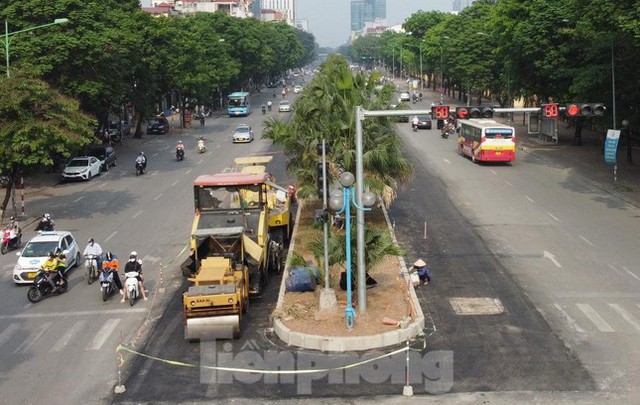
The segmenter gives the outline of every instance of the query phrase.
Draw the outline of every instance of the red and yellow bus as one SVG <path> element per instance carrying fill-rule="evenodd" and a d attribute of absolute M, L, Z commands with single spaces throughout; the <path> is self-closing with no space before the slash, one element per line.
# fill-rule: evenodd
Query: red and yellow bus
<path fill-rule="evenodd" d="M 458 120 L 458 137 L 457 139 L 458 151 L 461 155 L 469 156 L 473 162 L 480 161 L 505 162 L 514 162 L 516 149 L 515 146 L 516 137 L 514 128 L 488 119 L 471 119 L 467 120 Z"/>

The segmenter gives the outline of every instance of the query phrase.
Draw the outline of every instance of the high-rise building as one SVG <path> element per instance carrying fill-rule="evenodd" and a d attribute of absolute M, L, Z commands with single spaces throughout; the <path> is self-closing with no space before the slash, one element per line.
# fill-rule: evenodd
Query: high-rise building
<path fill-rule="evenodd" d="M 351 31 L 354 32 L 361 31 L 364 27 L 366 23 L 372 23 L 378 21 L 386 20 L 386 0 L 351 0 Z"/>
<path fill-rule="evenodd" d="M 465 8 L 470 6 L 476 0 L 453 0 L 452 9 L 452 11 L 456 12 L 460 12 L 461 11 Z"/>
<path fill-rule="evenodd" d="M 290 25 L 295 26 L 296 18 L 296 0 L 261 0 L 261 9 L 267 9 L 274 10 L 281 13 L 285 14 L 287 22 Z"/>

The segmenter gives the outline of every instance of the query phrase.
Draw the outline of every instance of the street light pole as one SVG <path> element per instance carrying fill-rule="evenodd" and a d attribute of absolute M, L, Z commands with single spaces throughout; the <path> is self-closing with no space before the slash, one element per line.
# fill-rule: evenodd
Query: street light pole
<path fill-rule="evenodd" d="M 395 79 L 395 47 L 393 47 L 392 50 L 392 71 L 393 79 Z"/>
<path fill-rule="evenodd" d="M 614 49 L 613 38 L 611 41 L 611 65 L 612 87 L 612 113 L 613 127 L 612 129 L 616 130 L 616 100 L 615 77 L 615 72 Z"/>
<path fill-rule="evenodd" d="M 5 20 L 5 28 L 4 43 L 5 47 L 6 67 L 6 72 L 7 78 L 10 78 L 10 73 L 9 69 L 10 63 L 10 58 L 9 54 L 10 48 L 10 41 L 12 37 L 20 33 L 31 31 L 42 28 L 54 25 L 63 24 L 67 23 L 69 20 L 65 18 L 54 19 L 54 22 L 42 25 L 20 30 L 13 32 L 9 32 L 8 26 L 8 22 L 9 21 Z"/>
<path fill-rule="evenodd" d="M 440 57 L 441 55 L 440 62 L 441 78 L 440 82 L 441 92 L 441 97 L 440 104 L 442 105 L 444 102 L 444 94 L 445 90 L 444 85 L 444 67 L 443 50 L 443 46 L 441 42 L 440 47 Z M 442 36 L 442 39 L 450 39 L 450 37 L 446 36 Z"/>
<path fill-rule="evenodd" d="M 423 81 L 424 83 L 423 69 L 422 50 L 422 43 L 421 41 L 419 45 L 420 59 L 420 80 L 421 90 L 424 90 Z"/>

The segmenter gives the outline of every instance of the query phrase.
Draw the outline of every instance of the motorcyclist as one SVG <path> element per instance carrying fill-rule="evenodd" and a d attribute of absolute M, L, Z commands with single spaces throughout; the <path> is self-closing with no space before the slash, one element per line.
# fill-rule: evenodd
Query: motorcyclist
<path fill-rule="evenodd" d="M 176 150 L 183 150 L 184 152 L 184 145 L 182 141 L 183 140 L 179 140 L 177 143 L 176 148 Z"/>
<path fill-rule="evenodd" d="M 286 95 L 286 91 L 284 88 L 281 93 L 282 94 L 282 98 L 284 99 Z"/>
<path fill-rule="evenodd" d="M 142 267 L 141 260 L 138 259 L 137 251 L 132 251 L 129 256 L 129 260 L 126 264 L 124 270 L 125 275 L 130 272 L 137 272 L 138 274 L 137 278 L 139 285 L 139 289 L 145 301 L 147 300 L 146 293 L 143 283 L 142 271 Z M 128 293 L 126 289 L 124 291 L 124 300 L 128 299 L 127 295 Z"/>
<path fill-rule="evenodd" d="M 106 252 L 102 264 L 102 269 L 109 269 L 113 277 L 114 282 L 116 286 L 119 290 L 119 292 L 123 297 L 120 302 L 125 302 L 124 295 L 124 291 L 122 283 L 118 273 L 119 265 L 119 261 L 116 255 L 110 252 Z"/>
<path fill-rule="evenodd" d="M 17 224 L 15 224 L 10 228 L 9 233 L 9 246 L 18 246 L 20 241 L 21 235 L 21 231 Z"/>
<path fill-rule="evenodd" d="M 53 231 L 55 225 L 52 219 L 51 218 L 50 214 L 46 213 L 44 213 L 40 221 L 35 229 L 35 231 Z"/>
<path fill-rule="evenodd" d="M 267 113 L 266 112 L 266 108 L 265 104 L 262 104 L 261 109 L 263 114 Z"/>
<path fill-rule="evenodd" d="M 52 289 L 52 292 L 57 292 L 58 288 L 55 283 L 57 279 L 59 267 L 59 260 L 55 252 L 51 251 L 48 254 L 48 258 L 41 267 L 42 270 L 45 271 L 45 276 Z"/>
<path fill-rule="evenodd" d="M 83 252 L 85 258 L 89 255 L 94 255 L 97 263 L 97 269 L 100 270 L 102 265 L 102 257 L 103 251 L 101 247 L 98 243 L 95 243 L 94 238 L 89 238 L 88 243 Z"/>
<path fill-rule="evenodd" d="M 419 123 L 419 118 L 417 116 L 413 116 L 415 117 L 412 120 L 412 127 L 413 129 L 417 129 L 417 127 Z"/>
<path fill-rule="evenodd" d="M 147 159 L 143 152 L 141 151 L 137 157 L 136 160 L 136 165 L 140 164 L 141 166 L 142 164 L 142 170 L 145 171 L 146 171 L 147 161 Z"/>
<path fill-rule="evenodd" d="M 271 111 L 272 109 L 272 103 L 270 99 L 267 103 L 267 107 L 268 111 Z"/>
<path fill-rule="evenodd" d="M 205 148 L 204 137 L 201 136 L 198 141 L 197 144 L 197 148 L 200 150 Z"/>

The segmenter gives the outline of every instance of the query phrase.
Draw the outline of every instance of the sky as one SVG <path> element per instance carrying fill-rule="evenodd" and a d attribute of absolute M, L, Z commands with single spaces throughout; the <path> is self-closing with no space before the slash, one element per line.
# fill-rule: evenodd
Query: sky
<path fill-rule="evenodd" d="M 309 22 L 309 29 L 315 37 L 317 43 L 322 47 L 337 47 L 347 42 L 350 34 L 350 0 L 297 0 L 297 19 L 307 18 Z M 427 11 L 435 10 L 448 12 L 452 10 L 452 0 L 387 0 L 387 24 L 391 26 L 403 23 L 407 18 L 418 10 Z"/>

